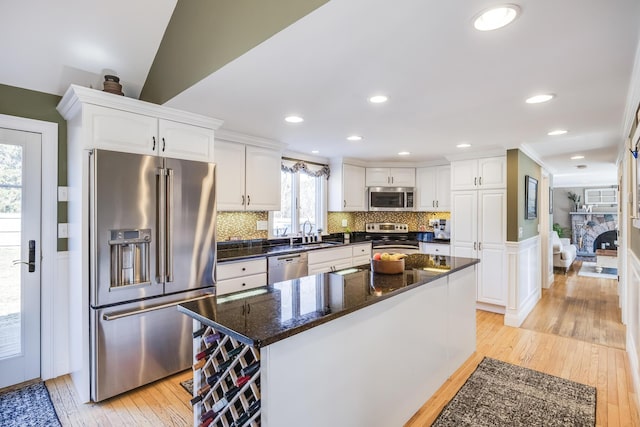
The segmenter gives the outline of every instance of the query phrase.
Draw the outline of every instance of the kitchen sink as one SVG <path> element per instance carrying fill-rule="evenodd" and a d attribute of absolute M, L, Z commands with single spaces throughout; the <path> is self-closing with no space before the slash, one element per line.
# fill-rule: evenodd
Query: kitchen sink
<path fill-rule="evenodd" d="M 330 247 L 341 244 L 340 242 L 314 242 L 310 243 L 305 243 L 295 244 L 291 247 L 293 248 L 298 249 L 310 249 L 325 248 Z"/>

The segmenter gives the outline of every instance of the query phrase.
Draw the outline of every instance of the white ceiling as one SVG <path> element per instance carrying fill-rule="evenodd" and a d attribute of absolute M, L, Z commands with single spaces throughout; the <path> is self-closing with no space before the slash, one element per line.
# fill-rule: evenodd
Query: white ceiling
<path fill-rule="evenodd" d="M 62 96 L 71 83 L 101 89 L 105 73 L 120 76 L 125 96 L 138 98 L 176 4 L 178 0 L 111 0 L 107 1 L 87 0 L 0 0 L 0 83 Z"/>
<path fill-rule="evenodd" d="M 615 183 L 615 162 L 624 138 L 623 119 L 640 26 L 640 3 L 636 0 L 517 0 L 523 14 L 512 24 L 498 31 L 481 33 L 472 28 L 472 17 L 495 1 L 467 0 L 333 0 L 169 101 L 167 105 L 225 120 L 223 128 L 285 142 L 288 150 L 308 154 L 317 148 L 320 157 L 350 157 L 376 162 L 442 163 L 444 159 L 520 147 L 552 171 L 556 185 Z M 113 0 L 106 2 L 75 0 L 0 0 L 0 57 L 0 83 L 61 95 L 71 83 L 101 88 L 102 76 L 108 72 L 121 76 L 126 96 L 138 97 L 177 0 Z M 558 96 L 548 104 L 525 105 L 524 98 L 539 92 L 553 92 Z M 368 104 L 367 97 L 377 92 L 390 96 L 385 105 Z M 303 124 L 285 124 L 284 116 L 296 113 L 306 118 Z M 587 168 L 579 171 L 569 156 L 582 153 Z M 568 128 L 569 134 L 552 138 L 545 134 L 555 128 Z M 352 133 L 365 136 L 362 142 L 348 142 L 345 138 Z M 454 146 L 462 141 L 473 145 L 464 152 Z M 396 156 L 401 149 L 413 153 L 409 158 Z"/>

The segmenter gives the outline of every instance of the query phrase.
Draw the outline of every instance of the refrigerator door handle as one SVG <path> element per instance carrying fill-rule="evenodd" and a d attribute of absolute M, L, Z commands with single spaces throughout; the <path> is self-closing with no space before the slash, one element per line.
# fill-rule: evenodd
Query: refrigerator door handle
<path fill-rule="evenodd" d="M 165 237 L 166 243 L 166 282 L 173 282 L 173 236 L 174 216 L 173 212 L 174 192 L 174 169 L 167 169 L 166 208 L 166 233 Z"/>
<path fill-rule="evenodd" d="M 158 200 L 157 213 L 157 220 L 158 224 L 157 229 L 157 270 L 158 282 L 163 283 L 166 277 L 166 231 L 167 227 L 166 222 L 166 209 L 167 203 L 166 199 L 167 193 L 167 182 L 166 178 L 167 170 L 164 168 L 158 168 L 157 172 L 158 176 L 157 185 Z"/>
<path fill-rule="evenodd" d="M 127 317 L 141 314 L 172 307 L 182 303 L 192 302 L 195 301 L 211 297 L 213 295 L 210 294 L 186 300 L 179 300 L 146 308 L 116 313 L 117 314 L 103 314 L 103 320 L 107 321 L 111 321 Z"/>

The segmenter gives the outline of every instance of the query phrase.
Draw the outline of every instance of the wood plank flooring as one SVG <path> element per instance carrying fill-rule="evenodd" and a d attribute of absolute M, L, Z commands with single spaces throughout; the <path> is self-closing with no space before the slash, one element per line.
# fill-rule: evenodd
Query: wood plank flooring
<path fill-rule="evenodd" d="M 553 289 L 544 292 L 542 300 L 534 311 L 526 321 L 531 329 L 506 327 L 502 315 L 477 311 L 477 351 L 423 406 L 404 427 L 429 426 L 470 375 L 485 355 L 490 357 L 597 387 L 597 403 L 596 414 L 598 426 L 640 426 L 636 393 L 633 389 L 629 363 L 626 352 L 620 348 L 620 333 L 619 314 L 609 314 L 612 303 L 596 304 L 584 299 L 602 297 L 608 301 L 611 293 L 610 285 L 571 273 L 567 276 L 557 275 Z M 68 374 L 46 382 L 63 426 L 191 426 L 192 418 L 189 397 L 179 383 L 192 376 L 189 370 L 100 403 L 80 404 Z M 562 291 L 574 299 L 574 303 L 562 302 Z M 587 334 L 589 328 L 598 329 L 597 333 Z M 617 296 L 613 305 L 617 310 Z M 559 307 L 550 302 L 555 299 Z"/>
<path fill-rule="evenodd" d="M 554 277 L 554 283 L 551 289 L 542 289 L 542 298 L 523 324 L 522 328 L 559 335 L 621 349 L 625 349 L 625 340 L 626 328 L 621 322 L 621 311 L 618 305 L 617 280 L 581 276 L 577 274 L 581 265 L 581 261 L 575 261 L 572 270 L 566 275 L 557 273 Z"/>

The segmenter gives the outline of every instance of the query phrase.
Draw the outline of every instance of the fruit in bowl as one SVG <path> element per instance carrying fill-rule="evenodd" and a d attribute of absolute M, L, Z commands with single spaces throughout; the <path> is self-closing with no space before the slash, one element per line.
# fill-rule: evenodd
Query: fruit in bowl
<path fill-rule="evenodd" d="M 381 253 L 377 253 L 372 257 L 371 266 L 372 270 L 376 273 L 387 274 L 396 274 L 401 273 L 404 269 L 404 259 L 406 256 L 406 254 L 395 254 Z"/>

